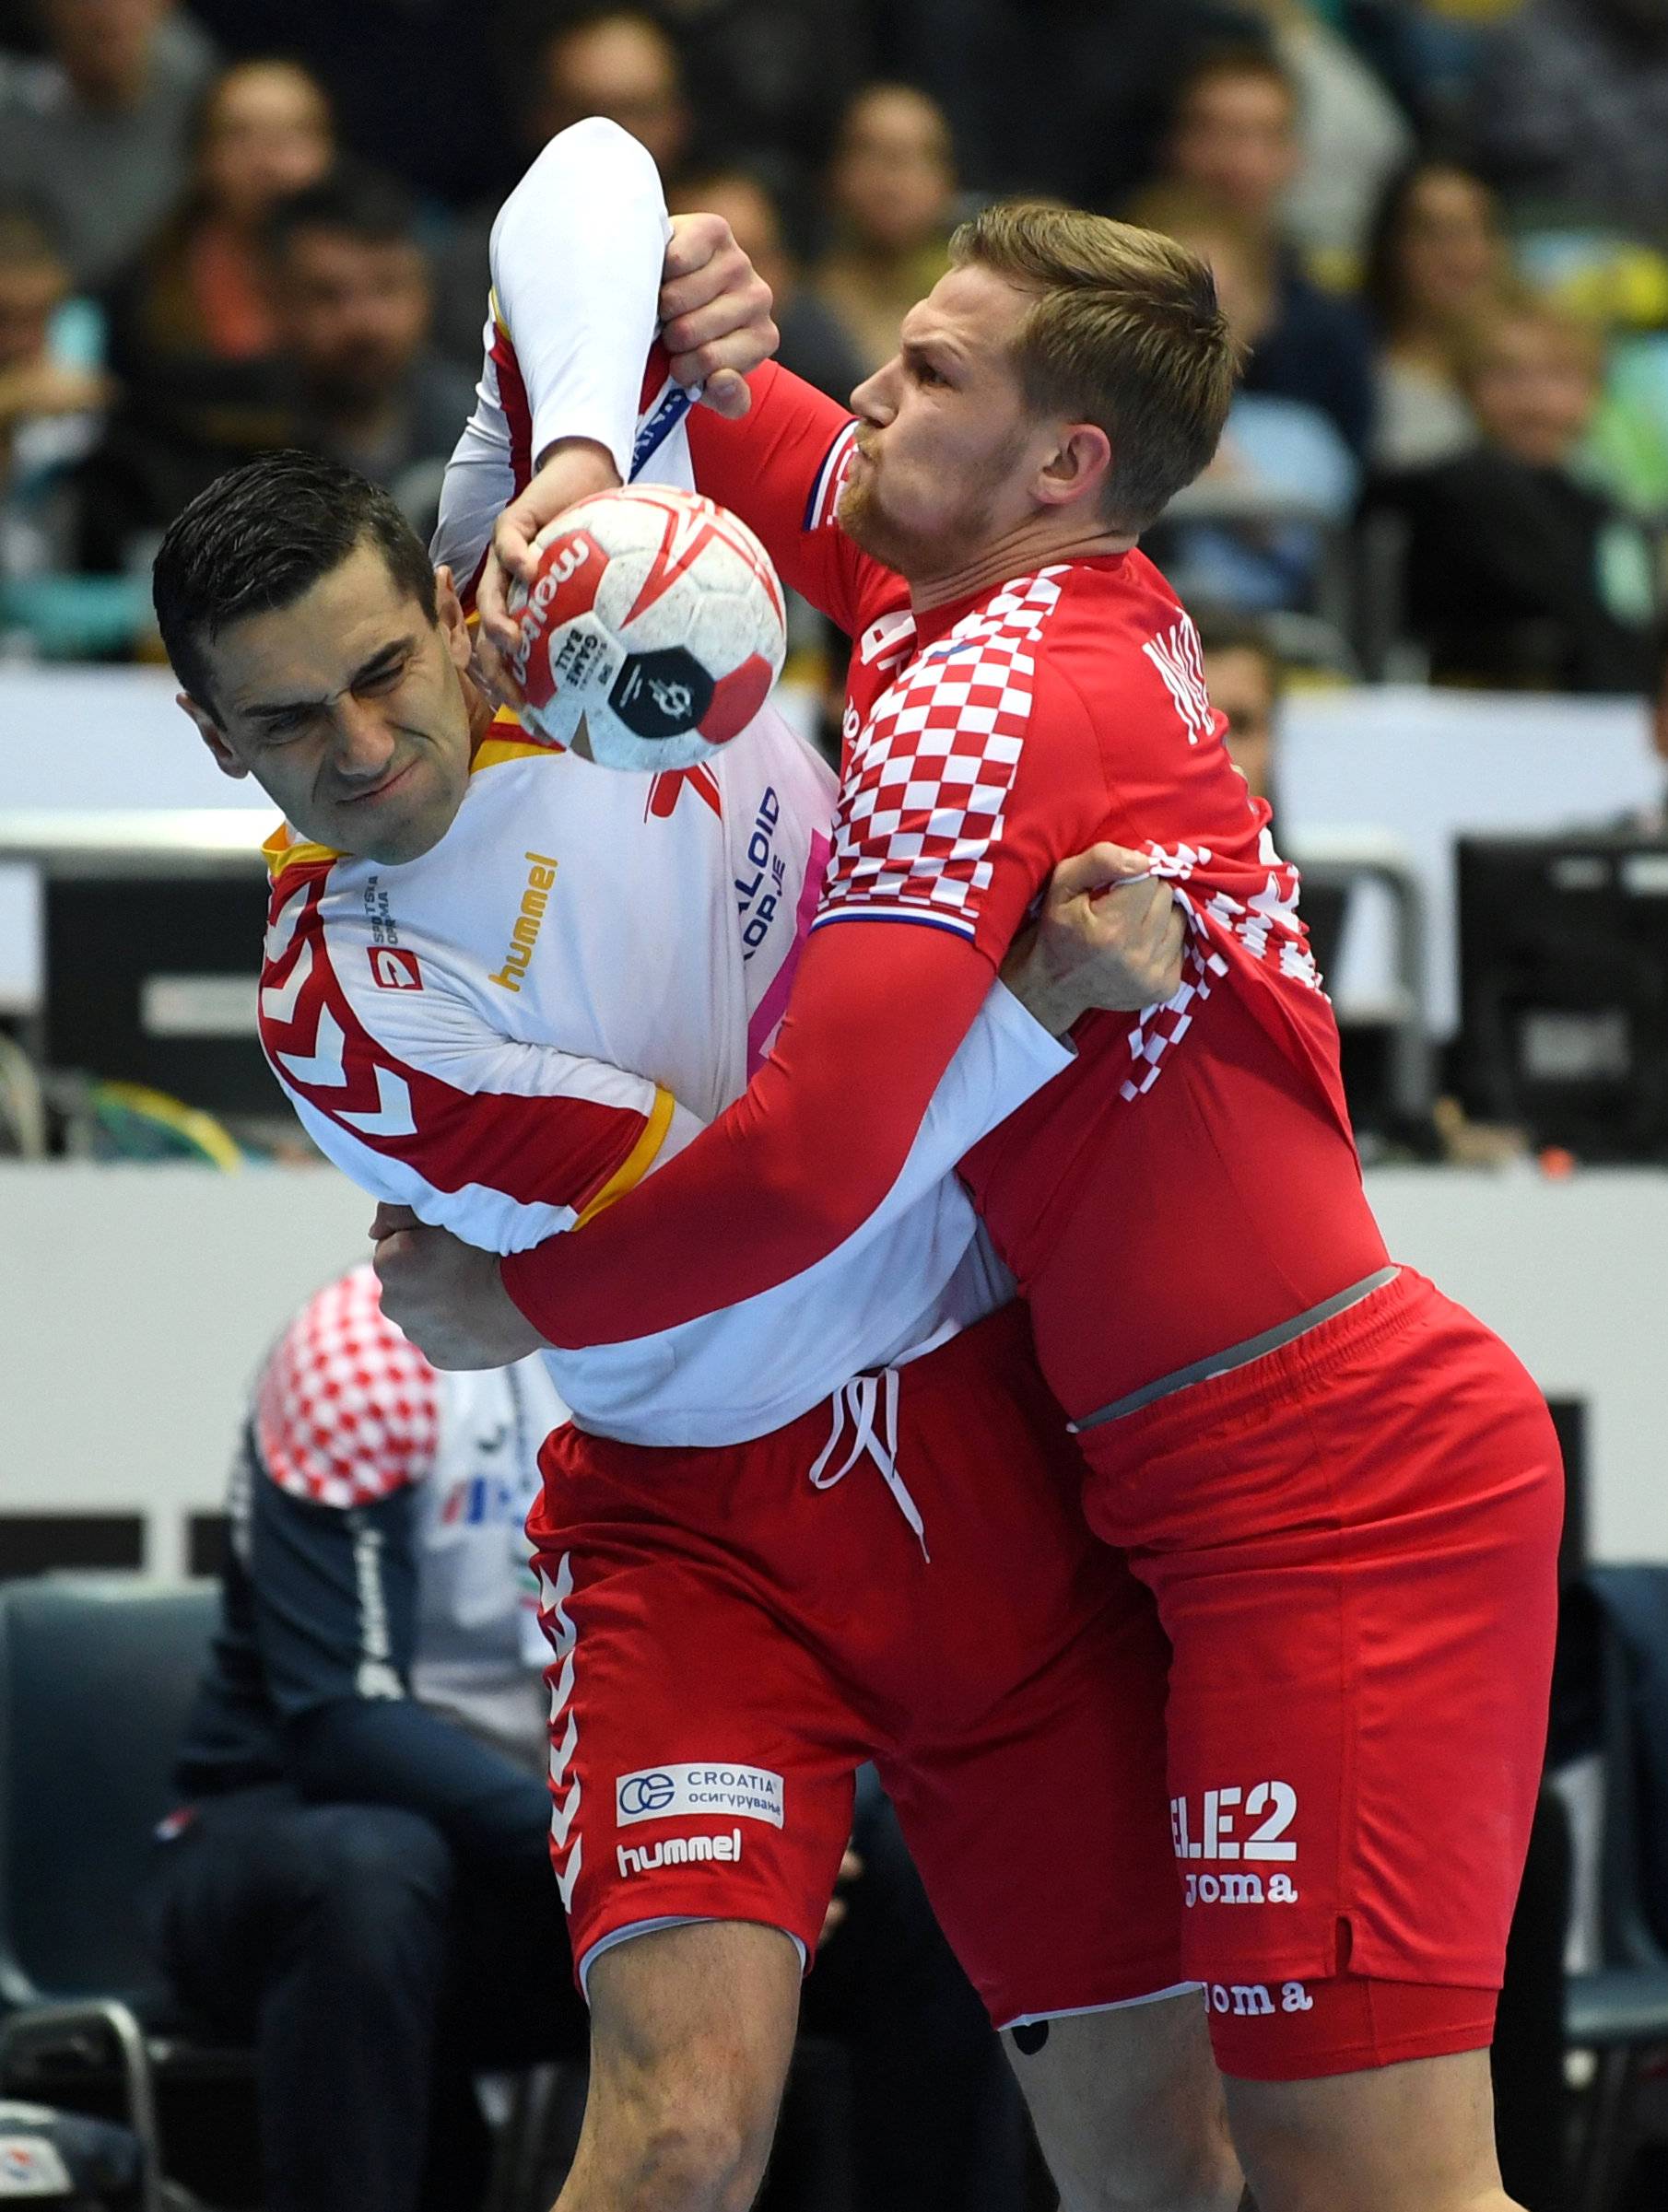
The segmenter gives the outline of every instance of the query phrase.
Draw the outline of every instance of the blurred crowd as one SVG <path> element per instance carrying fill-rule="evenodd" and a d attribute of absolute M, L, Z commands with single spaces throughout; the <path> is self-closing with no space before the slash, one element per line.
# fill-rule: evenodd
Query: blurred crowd
<path fill-rule="evenodd" d="M 1147 541 L 1191 604 L 1273 625 L 1286 655 L 1341 673 L 1572 691 L 1637 691 L 1649 682 L 1668 510 L 1668 0 L 667 0 L 655 9 L 534 0 L 0 0 L 0 655 L 145 657 L 148 557 L 179 506 L 222 467 L 275 442 L 316 446 L 365 470 L 425 528 L 478 369 L 491 213 L 547 135 L 587 112 L 610 115 L 653 151 L 674 207 L 721 210 L 774 287 L 787 364 L 840 397 L 890 352 L 900 315 L 942 271 L 955 221 L 998 193 L 1050 194 L 1169 231 L 1210 258 L 1247 369 L 1216 462 Z"/>

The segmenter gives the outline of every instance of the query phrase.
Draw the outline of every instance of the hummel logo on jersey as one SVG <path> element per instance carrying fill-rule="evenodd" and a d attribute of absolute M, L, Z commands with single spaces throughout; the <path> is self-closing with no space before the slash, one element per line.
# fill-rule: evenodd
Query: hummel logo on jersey
<path fill-rule="evenodd" d="M 555 884 L 558 862 L 549 857 L 527 850 L 523 857 L 530 864 L 528 881 L 502 967 L 488 977 L 492 984 L 519 994 L 522 978 L 528 969 L 547 907 L 548 895 Z"/>
<path fill-rule="evenodd" d="M 621 1877 L 656 1870 L 665 1866 L 714 1862 L 738 1863 L 744 1851 L 740 1829 L 733 1829 L 728 1835 L 705 1835 L 664 1838 L 651 1845 L 634 1846 L 617 1845 L 617 1855 Z"/>
<path fill-rule="evenodd" d="M 399 989 L 422 989 L 424 985 L 417 954 L 402 948 L 374 945 L 367 948 L 374 982 L 379 988 Z"/>

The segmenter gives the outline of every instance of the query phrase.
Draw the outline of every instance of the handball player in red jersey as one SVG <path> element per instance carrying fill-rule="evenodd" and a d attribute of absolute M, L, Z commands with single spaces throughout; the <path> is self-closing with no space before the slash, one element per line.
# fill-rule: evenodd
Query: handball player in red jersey
<path fill-rule="evenodd" d="M 697 480 L 760 533 L 784 575 L 855 639 L 831 872 L 777 1046 L 743 1098 L 663 1171 L 591 1225 L 496 1264 L 426 1231 L 384 1255 L 389 1304 L 432 1358 L 461 1365 L 642 1335 L 758 1292 L 816 1261 L 880 1203 L 1001 958 L 1062 856 L 1100 837 L 1143 850 L 1185 911 L 1190 950 L 1180 992 L 1137 1017 L 1090 1016 L 1075 1030 L 1077 1063 L 976 1148 L 962 1171 L 1029 1305 L 1040 1363 L 1079 1433 L 1090 1521 L 1153 1588 L 1173 1652 L 1167 1678 L 1126 1686 L 1165 1714 L 1174 1868 L 1239 2152 L 1261 2212 L 1505 2212 L 1492 2136 L 1487 2044 L 1545 1742 L 1561 1492 L 1556 1444 L 1539 1392 L 1503 1344 L 1387 1251 L 1365 1199 L 1338 1074 L 1336 1031 L 1298 917 L 1298 884 L 1221 742 L 1191 621 L 1134 541 L 1215 450 L 1237 365 L 1207 268 L 1168 239 L 1063 209 L 995 208 L 957 234 L 952 270 L 905 321 L 899 354 L 854 394 L 857 421 L 773 367 L 758 372 L 746 418 L 696 426 Z M 589 484 L 536 480 L 499 529 L 499 555 L 513 565 L 536 525 Z M 1034 1812 L 1071 1849 L 1071 1806 L 1039 1802 Z M 482 607 L 497 621 L 502 577 L 487 577 Z"/>

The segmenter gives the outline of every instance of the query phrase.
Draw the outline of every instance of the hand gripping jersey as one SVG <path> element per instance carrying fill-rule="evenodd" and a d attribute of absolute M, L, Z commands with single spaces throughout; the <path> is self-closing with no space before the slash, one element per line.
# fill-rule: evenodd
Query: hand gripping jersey
<path fill-rule="evenodd" d="M 519 1761 L 531 1764 L 545 1749 L 544 1665 L 547 1662 L 523 1522 L 538 1486 L 537 1449 L 567 1415 L 539 1359 L 481 1374 L 438 1374 L 382 1314 L 376 1276 L 363 1264 L 317 1293 L 297 1315 L 262 1367 L 228 1492 L 229 1544 L 221 1631 L 181 1751 L 186 1787 L 234 1787 L 286 1773 L 283 1726 L 337 1700 L 415 1700 Z"/>
<path fill-rule="evenodd" d="M 827 863 L 833 779 L 770 709 L 715 763 L 684 773 L 636 778 L 586 764 L 502 716 L 476 752 L 463 811 L 437 849 L 394 868 L 299 844 L 282 830 L 270 845 L 274 886 L 260 1001 L 261 1036 L 272 1066 L 321 1148 L 363 1187 L 488 1249 L 512 1253 L 593 1217 L 679 1150 L 741 1092 L 778 1026 Z M 556 1362 L 558 1385 L 580 1425 L 631 1442 L 693 1445 L 735 1442 L 788 1421 L 865 1366 L 893 1360 L 989 1309 L 1006 1288 L 948 1171 L 960 1151 L 1070 1059 L 997 987 L 896 1186 L 860 1239 L 805 1282 L 669 1335 Z M 630 298 L 645 289 L 652 317 L 664 220 L 652 163 L 622 132 L 600 123 L 564 133 L 539 158 L 494 228 L 493 275 L 499 312 L 527 298 L 532 334 L 490 325 L 500 373 L 512 359 L 531 411 L 507 481 L 568 420 L 603 432 L 628 456 L 640 355 L 607 419 L 588 411 L 596 347 L 552 332 L 548 299 L 524 271 L 563 269 L 570 234 L 581 263 L 611 227 L 613 293 L 629 331 Z M 682 431 L 654 446 L 644 473 L 659 481 L 687 467 Z M 472 556 L 450 477 L 440 535 L 455 525 L 459 563 Z M 580 397 L 570 419 L 545 388 L 571 375 Z M 603 320 L 600 351 L 620 353 L 616 322 Z"/>
<path fill-rule="evenodd" d="M 1042 1363 L 1058 1396 L 1078 1416 L 1280 1323 L 1383 1267 L 1385 1253 L 1365 1201 L 1338 1076 L 1335 1030 L 1298 913 L 1298 884 L 1221 743 L 1192 626 L 1158 573 L 1138 552 L 1050 568 L 914 619 L 903 583 L 861 554 L 833 521 L 854 427 L 840 410 L 774 367 L 755 376 L 753 410 L 738 426 L 703 420 L 692 428 L 699 484 L 755 528 L 787 580 L 855 638 L 831 876 L 778 1049 L 744 1102 L 648 1192 L 571 1242 L 509 1261 L 504 1280 L 532 1319 L 557 1341 L 622 1335 L 755 1292 L 849 1234 L 891 1179 L 992 973 L 1059 860 L 1104 837 L 1145 851 L 1181 901 L 1190 926 L 1184 982 L 1169 1005 L 1079 1024 L 1077 1063 L 971 1155 L 964 1168 L 986 1223 L 1030 1302 Z M 813 1129 L 835 1123 L 846 1132 L 836 1183 L 816 1168 Z M 1135 1284 L 1109 1327 L 1107 1289 Z"/>

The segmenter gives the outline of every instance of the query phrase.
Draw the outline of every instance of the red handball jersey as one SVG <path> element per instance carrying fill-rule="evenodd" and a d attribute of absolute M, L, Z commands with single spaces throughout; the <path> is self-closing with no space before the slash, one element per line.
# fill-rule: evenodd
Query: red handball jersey
<path fill-rule="evenodd" d="M 702 417 L 691 433 L 699 484 L 759 533 L 785 578 L 853 636 L 842 780 L 828 883 L 776 1050 L 744 1098 L 666 1168 L 591 1227 L 507 1261 L 504 1280 L 524 1312 L 555 1341 L 571 1345 L 662 1328 L 800 1270 L 863 1221 L 899 1172 L 931 1094 L 991 979 L 1059 860 L 1104 837 L 1146 852 L 1183 905 L 1189 928 L 1183 984 L 1173 1000 L 1139 1016 L 1092 1015 L 1075 1031 L 1078 1059 L 974 1151 L 963 1171 L 995 1241 L 1030 1303 L 1040 1361 L 1058 1397 L 1076 1417 L 1286 1320 L 1375 1271 L 1387 1257 L 1364 1196 L 1339 1075 L 1336 1031 L 1298 914 L 1297 873 L 1274 850 L 1265 804 L 1252 799 L 1222 743 L 1192 626 L 1160 574 L 1139 552 L 1062 564 L 914 617 L 904 583 L 859 552 L 833 521 L 853 428 L 844 413 L 777 369 L 754 379 L 754 409 L 738 426 Z"/>

